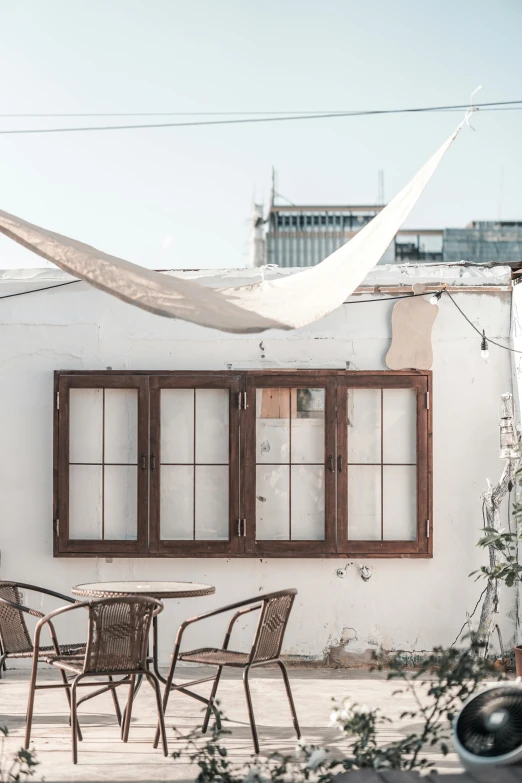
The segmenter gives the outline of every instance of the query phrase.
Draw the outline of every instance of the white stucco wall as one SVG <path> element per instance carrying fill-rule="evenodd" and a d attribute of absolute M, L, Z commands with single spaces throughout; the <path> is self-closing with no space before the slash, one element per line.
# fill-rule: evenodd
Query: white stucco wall
<path fill-rule="evenodd" d="M 329 648 L 346 643 L 346 649 L 358 654 L 381 645 L 386 649 L 427 650 L 438 644 L 450 644 L 483 588 L 467 576 L 485 560 L 475 545 L 482 522 L 480 494 L 488 477 L 495 481 L 503 467 L 498 457 L 498 404 L 500 394 L 513 388 L 509 353 L 491 347 L 489 363 L 480 358 L 480 340 L 446 297 L 442 299 L 433 334 L 434 487 L 433 560 L 398 559 L 364 560 L 374 573 L 367 583 L 360 578 L 355 560 L 342 580 L 335 573 L 347 561 L 334 559 L 113 559 L 54 559 L 52 555 L 52 474 L 53 370 L 62 369 L 211 370 L 253 368 L 330 368 L 385 369 L 384 358 L 390 343 L 390 317 L 393 301 L 345 306 L 313 326 L 289 333 L 271 332 L 258 336 L 229 336 L 193 325 L 152 316 L 79 283 L 61 289 L 0 301 L 2 383 L 0 389 L 3 447 L 0 452 L 1 521 L 0 525 L 1 577 L 39 583 L 67 593 L 76 583 L 117 579 L 177 579 L 210 582 L 217 587 L 213 597 L 168 603 L 162 622 L 161 659 L 168 660 L 176 626 L 188 615 L 269 590 L 295 585 L 299 592 L 286 640 L 286 653 L 321 659 Z M 421 271 L 377 268 L 366 282 L 372 284 L 414 283 L 417 277 L 476 285 L 509 284 L 508 272 L 422 267 Z M 455 298 L 468 315 L 493 337 L 509 339 L 511 295 L 507 290 L 484 293 L 455 293 Z M 68 279 L 61 272 L 50 270 L 0 273 L 0 296 Z M 506 641 L 513 633 L 511 595 L 504 591 L 499 621 Z M 219 641 L 215 624 L 206 631 L 193 631 L 194 644 Z M 228 271 L 226 285 L 246 279 L 244 270 Z M 215 274 L 206 279 L 207 284 L 220 284 Z M 80 632 L 69 624 L 66 635 Z"/>

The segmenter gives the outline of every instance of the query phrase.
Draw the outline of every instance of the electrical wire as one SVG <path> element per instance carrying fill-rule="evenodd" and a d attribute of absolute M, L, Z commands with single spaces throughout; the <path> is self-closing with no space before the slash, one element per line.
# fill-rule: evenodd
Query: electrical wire
<path fill-rule="evenodd" d="M 502 344 L 490 338 L 486 335 L 484 330 L 480 330 L 468 317 L 463 311 L 452 296 L 446 288 L 443 292 L 447 295 L 460 313 L 472 328 L 479 334 L 482 339 L 484 336 L 488 343 L 490 343 L 500 348 L 508 351 L 513 353 L 522 354 L 522 351 L 510 347 Z"/>
<path fill-rule="evenodd" d="M 65 286 L 70 285 L 76 283 L 83 282 L 80 280 L 73 280 L 65 282 L 30 290 L 0 296 L 0 299 L 4 299 L 22 296 L 48 290 Z"/>
<path fill-rule="evenodd" d="M 367 299 L 345 300 L 343 304 L 348 305 L 407 299 L 422 296 L 432 296 L 439 293 L 447 295 L 464 318 L 480 336 L 482 338 L 484 334 L 468 317 L 463 311 L 452 296 L 447 289 L 435 291 L 425 291 L 421 293 L 411 293 L 394 296 L 389 296 Z M 10 298 L 27 295 L 82 282 L 82 280 L 73 280 L 65 282 L 30 290 L 0 296 L 0 299 Z M 520 354 L 522 351 L 510 347 L 497 342 L 486 336 L 487 342 L 507 351 Z"/>
<path fill-rule="evenodd" d="M 307 110 L 300 110 L 230 111 L 198 111 L 148 112 L 82 112 L 60 113 L 0 113 L 0 118 L 71 118 L 94 117 L 145 117 L 168 116 L 251 116 L 306 115 L 315 114 L 344 115 L 355 112 L 345 109 L 321 109 Z M 414 111 L 454 111 L 468 108 L 468 105 L 451 105 L 433 107 L 395 110 L 381 110 L 381 112 Z M 505 101 L 476 104 L 477 107 L 507 106 L 521 103 L 522 101 Z"/>
<path fill-rule="evenodd" d="M 134 124 L 95 126 L 40 128 L 6 129 L 0 130 L 0 135 L 38 134 L 121 130 L 184 127 L 209 126 L 274 122 L 316 119 L 330 119 L 344 117 L 390 115 L 414 113 L 439 112 L 458 110 L 465 110 L 470 108 L 468 104 L 409 108 L 316 113 L 312 114 L 289 115 L 280 116 L 244 117 L 233 119 L 199 120 L 169 123 Z M 496 108 L 511 106 L 522 109 L 522 100 L 514 101 L 492 102 L 473 105 L 474 110 L 482 109 L 486 111 Z"/>

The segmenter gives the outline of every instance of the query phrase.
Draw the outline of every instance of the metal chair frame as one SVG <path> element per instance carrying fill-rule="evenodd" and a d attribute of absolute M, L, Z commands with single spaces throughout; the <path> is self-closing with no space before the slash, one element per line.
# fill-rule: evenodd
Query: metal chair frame
<path fill-rule="evenodd" d="M 87 642 L 85 653 L 77 656 L 47 655 L 46 661 L 64 673 L 65 679 L 61 684 L 43 685 L 36 685 L 39 655 L 34 655 L 28 702 L 26 730 L 24 748 L 29 749 L 36 691 L 54 688 L 65 688 L 70 706 L 73 765 L 78 761 L 77 740 L 80 739 L 77 708 L 83 702 L 109 690 L 115 695 L 115 689 L 122 685 L 129 686 L 128 706 L 133 703 L 135 676 L 145 676 L 155 692 L 158 714 L 158 730 L 161 734 L 164 755 L 168 756 L 168 750 L 162 705 L 160 685 L 156 676 L 148 667 L 147 645 L 152 618 L 163 610 L 162 602 L 153 598 L 135 595 L 77 602 L 70 606 L 62 607 L 42 617 L 36 625 L 34 640 L 34 649 L 38 650 L 42 629 L 47 624 L 51 629 L 53 619 L 62 614 L 80 609 L 87 609 L 89 613 Z M 115 604 L 148 604 L 150 609 L 143 635 L 144 646 L 141 657 L 142 663 L 135 668 L 114 669 L 99 671 L 86 669 L 92 652 L 95 627 L 92 611 L 99 606 L 107 606 Z M 110 682 L 77 701 L 77 688 L 82 687 L 92 687 L 100 683 L 81 682 L 84 678 L 106 676 L 110 678 Z M 126 712 L 123 730 L 123 742 L 128 740 L 131 712 L 129 707 Z M 67 679 L 65 669 L 74 675 L 70 683 Z M 120 681 L 113 681 L 112 676 L 124 676 Z"/>
<path fill-rule="evenodd" d="M 182 690 L 201 683 L 213 681 L 213 685 L 202 727 L 203 734 L 207 731 L 211 712 L 215 707 L 216 696 L 223 667 L 243 668 L 243 680 L 253 743 L 256 755 L 260 752 L 258 736 L 249 683 L 250 672 L 252 668 L 277 664 L 281 671 L 290 708 L 294 728 L 299 739 L 301 734 L 286 667 L 280 656 L 281 649 L 288 621 L 297 590 L 287 589 L 244 600 L 191 618 L 182 623 L 177 632 L 171 664 L 165 687 L 163 702 L 163 711 L 165 715 L 169 697 L 171 691 Z M 173 683 L 174 672 L 178 661 L 196 655 L 198 651 L 191 651 L 180 653 L 181 642 L 185 631 L 192 624 L 233 610 L 237 610 L 229 622 L 221 650 L 215 649 L 216 653 L 227 651 L 234 625 L 240 617 L 254 611 L 260 611 L 259 617 L 253 643 L 246 663 L 223 662 L 209 665 L 217 665 L 217 671 L 215 675 L 179 685 Z M 290 600 L 275 654 L 268 658 L 260 657 L 259 646 L 261 641 L 268 609 L 272 600 L 289 596 Z M 158 724 L 153 747 L 158 745 L 161 728 Z"/>
<path fill-rule="evenodd" d="M 2 677 L 2 671 L 7 671 L 6 662 L 9 658 L 34 658 L 34 647 L 31 642 L 28 630 L 23 615 L 27 614 L 39 619 L 45 617 L 42 612 L 0 596 L 0 606 L 6 606 L 18 612 L 19 627 L 16 631 L 26 636 L 31 649 L 24 651 L 10 652 L 5 632 L 2 628 L 2 623 L 0 619 L 0 680 Z M 60 647 L 53 624 L 49 621 L 49 628 L 52 644 L 50 648 L 38 648 L 38 659 L 44 662 L 54 650 L 55 655 L 61 656 L 82 654 L 85 647 L 85 643 L 64 646 Z M 27 590 L 60 599 L 68 604 L 74 605 L 78 602 L 70 597 L 49 589 L 34 585 L 20 582 L 4 580 L 0 582 L 0 587 L 12 587 L 18 593 L 19 589 Z M 112 696 L 116 715 L 119 726 L 122 722 L 122 716 L 116 692 L 110 688 Z M 60 672 L 63 684 L 67 684 L 66 674 L 62 669 Z M 78 734 L 80 741 L 82 738 L 81 729 L 78 724 Z M 70 692 L 66 690 L 67 699 L 70 707 Z M 110 682 L 113 677 L 109 677 Z"/>

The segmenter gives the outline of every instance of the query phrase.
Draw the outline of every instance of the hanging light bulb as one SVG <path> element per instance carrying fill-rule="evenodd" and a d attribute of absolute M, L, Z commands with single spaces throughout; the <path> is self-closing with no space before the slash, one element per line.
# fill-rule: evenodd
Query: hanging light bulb
<path fill-rule="evenodd" d="M 482 359 L 487 360 L 489 357 L 488 342 L 486 338 L 485 332 L 483 329 L 483 333 L 481 341 L 481 355 Z"/>
<path fill-rule="evenodd" d="M 429 301 L 431 305 L 437 305 L 442 296 L 442 291 L 438 291 L 432 295 Z"/>

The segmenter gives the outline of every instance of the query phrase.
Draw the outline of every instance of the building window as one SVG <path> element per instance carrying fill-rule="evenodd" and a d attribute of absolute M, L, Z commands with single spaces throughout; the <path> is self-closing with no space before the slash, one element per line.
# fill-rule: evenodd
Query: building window
<path fill-rule="evenodd" d="M 273 556 L 277 557 L 382 556 L 431 556 L 430 516 L 431 488 L 431 414 L 428 402 L 432 374 L 424 372 L 352 372 L 328 371 L 217 373 L 160 372 L 156 373 L 56 372 L 54 524 L 54 551 L 56 556 Z"/>

